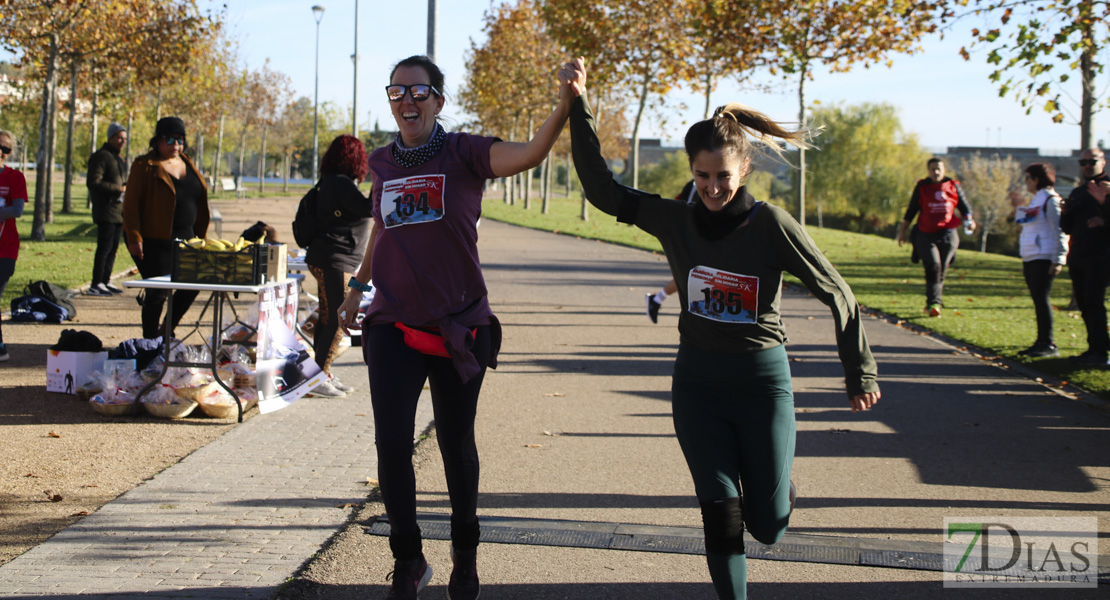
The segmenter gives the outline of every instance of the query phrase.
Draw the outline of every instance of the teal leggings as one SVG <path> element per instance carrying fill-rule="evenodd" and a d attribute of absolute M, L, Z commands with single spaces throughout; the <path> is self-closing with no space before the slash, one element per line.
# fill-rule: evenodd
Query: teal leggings
<path fill-rule="evenodd" d="M 766 544 L 776 543 L 787 529 L 790 514 L 789 485 L 795 446 L 794 406 L 788 359 L 784 345 L 745 354 L 714 354 L 680 344 L 672 381 L 673 419 L 677 436 L 693 478 L 698 499 L 704 506 L 722 500 L 739 498 L 744 524 L 755 539 Z M 712 580 L 721 599 L 746 599 L 746 559 L 741 545 L 735 551 L 719 552 L 707 551 L 707 560 Z"/>

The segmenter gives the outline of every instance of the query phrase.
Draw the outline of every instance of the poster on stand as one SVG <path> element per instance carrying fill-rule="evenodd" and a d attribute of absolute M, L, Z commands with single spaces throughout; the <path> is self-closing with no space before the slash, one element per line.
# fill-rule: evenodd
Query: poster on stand
<path fill-rule="evenodd" d="M 284 408 L 303 396 L 320 383 L 327 377 L 309 354 L 309 348 L 293 332 L 297 310 L 297 283 L 293 281 L 275 284 L 260 291 L 258 339 L 256 369 L 256 379 L 260 412 L 264 414 Z"/>

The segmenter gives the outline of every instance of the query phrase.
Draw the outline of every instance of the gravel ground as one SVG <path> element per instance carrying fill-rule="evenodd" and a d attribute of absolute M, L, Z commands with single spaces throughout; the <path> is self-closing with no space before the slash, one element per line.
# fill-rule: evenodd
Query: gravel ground
<path fill-rule="evenodd" d="M 98 336 L 108 349 L 127 339 L 141 336 L 136 292 L 130 289 L 121 296 L 109 298 L 82 296 L 76 297 L 77 318 L 62 325 L 14 323 L 4 317 L 4 338 L 12 359 L 0 365 L 0 529 L 0 565 L 7 562 L 190 454 L 235 426 L 235 418 L 216 419 L 200 416 L 171 421 L 146 416 L 124 417 L 102 417 L 75 396 L 45 392 L 45 367 L 47 351 L 64 329 L 86 330 Z M 268 198 L 216 203 L 224 218 L 223 237 L 233 237 L 261 216 L 278 228 L 280 240 L 292 240 L 290 224 L 299 198 Z M 133 266 L 122 247 L 116 263 L 117 270 Z M 182 323 L 199 314 L 200 306 L 196 304 Z M 256 416 L 258 409 L 251 409 L 244 418 Z M 29 276 L 19 272 L 17 264 L 16 280 Z"/>

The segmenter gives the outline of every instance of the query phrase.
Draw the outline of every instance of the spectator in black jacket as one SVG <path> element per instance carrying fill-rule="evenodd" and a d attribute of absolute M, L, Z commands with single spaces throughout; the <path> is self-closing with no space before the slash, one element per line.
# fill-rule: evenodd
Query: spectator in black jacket
<path fill-rule="evenodd" d="M 1079 160 L 1083 182 L 1070 193 L 1064 204 L 1060 220 L 1061 229 L 1072 237 L 1067 266 L 1072 279 L 1074 297 L 1081 311 L 1087 333 L 1088 350 L 1072 359 L 1077 363 L 1086 366 L 1106 366 L 1110 350 L 1105 303 L 1105 294 L 1110 266 L 1110 230 L 1107 226 L 1107 216 L 1102 208 L 1105 198 L 1108 179 L 1105 169 L 1105 155 L 1101 149 L 1091 148 L 1083 151 Z"/>
<path fill-rule="evenodd" d="M 86 293 L 90 295 L 105 296 L 122 293 L 121 289 L 111 284 L 110 280 L 121 235 L 123 222 L 122 201 L 127 179 L 127 168 L 120 154 L 128 139 L 128 132 L 122 125 L 113 122 L 109 125 L 107 142 L 90 157 L 88 164 L 87 185 L 92 206 L 93 221 L 97 226 L 97 247 L 95 252 L 91 285 Z"/>
<path fill-rule="evenodd" d="M 332 142 L 321 160 L 317 212 L 318 230 L 307 251 L 305 262 L 317 282 L 319 299 L 318 318 L 313 337 L 315 361 L 330 378 L 312 390 L 311 395 L 329 397 L 342 397 L 353 388 L 335 378 L 330 371 L 331 362 L 337 354 L 340 339 L 338 310 L 345 298 L 348 275 L 356 272 L 366 251 L 372 205 L 368 197 L 359 192 L 358 186 L 370 169 L 362 142 L 351 135 L 341 135 Z"/>

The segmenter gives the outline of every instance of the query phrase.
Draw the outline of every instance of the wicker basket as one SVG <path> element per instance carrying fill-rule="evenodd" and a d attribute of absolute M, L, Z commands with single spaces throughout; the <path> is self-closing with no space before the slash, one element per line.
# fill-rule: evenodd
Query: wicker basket
<path fill-rule="evenodd" d="M 79 387 L 75 390 L 75 394 L 78 400 L 85 401 L 90 401 L 92 397 L 103 392 L 103 390 L 98 388 L 91 388 Z"/>
<path fill-rule="evenodd" d="M 129 416 L 138 413 L 138 403 L 133 402 L 127 403 L 121 403 L 115 404 L 95 402 L 88 402 L 96 413 L 106 416 Z"/>
<path fill-rule="evenodd" d="M 237 416 L 238 409 L 236 404 L 213 404 L 199 403 L 200 410 L 208 417 L 223 419 Z"/>
<path fill-rule="evenodd" d="M 182 387 L 174 388 L 175 394 L 184 401 L 197 401 L 213 393 L 216 389 L 220 387 L 218 382 L 213 381 L 207 384 L 196 386 Z"/>
<path fill-rule="evenodd" d="M 143 403 L 145 410 L 153 416 L 162 418 L 173 419 L 179 419 L 188 416 L 198 406 L 197 402 L 189 400 L 185 402 L 165 404 L 153 404 Z"/>
<path fill-rule="evenodd" d="M 191 248 L 181 243 L 173 245 L 171 281 L 178 282 L 230 284 L 234 285 L 255 285 L 264 282 L 267 271 L 268 254 L 265 244 L 252 244 L 239 251 L 207 251 Z"/>

